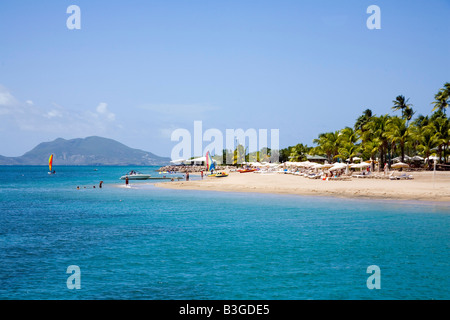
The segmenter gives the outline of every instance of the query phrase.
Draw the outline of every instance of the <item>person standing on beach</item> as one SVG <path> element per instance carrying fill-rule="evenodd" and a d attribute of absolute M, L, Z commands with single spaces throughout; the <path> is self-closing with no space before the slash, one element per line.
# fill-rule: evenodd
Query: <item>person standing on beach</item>
<path fill-rule="evenodd" d="M 201 179 L 203 179 L 203 169 L 201 172 Z"/>
<path fill-rule="evenodd" d="M 128 186 L 128 182 L 129 182 L 128 176 L 126 176 L 125 181 L 126 186 Z"/>
<path fill-rule="evenodd" d="M 189 172 L 186 172 L 186 181 L 189 181 Z"/>

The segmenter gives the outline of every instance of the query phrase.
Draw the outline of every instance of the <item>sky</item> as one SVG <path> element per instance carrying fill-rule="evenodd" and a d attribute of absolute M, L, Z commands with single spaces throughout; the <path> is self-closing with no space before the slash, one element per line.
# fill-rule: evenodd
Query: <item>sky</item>
<path fill-rule="evenodd" d="M 40 143 L 60 138 L 71 139 L 95 135 L 114 139 L 131 147 L 149 151 L 161 156 L 169 156 L 177 142 L 171 141 L 171 133 L 180 127 L 193 132 L 194 121 L 202 121 L 203 130 L 215 127 L 225 133 L 225 129 L 279 129 L 279 143 L 281 148 L 300 143 L 311 145 L 318 134 L 352 126 L 357 118 L 368 107 L 377 115 L 390 113 L 395 97 L 402 94 L 410 99 L 416 114 L 430 114 L 435 93 L 450 79 L 450 23 L 450 0 L 411 1 L 319 0 L 272 1 L 256 0 L 207 1 L 193 0 L 90 1 L 72 0 L 45 1 L 5 0 L 0 2 L 0 156 L 20 156 Z M 366 23 L 371 14 L 366 11 L 371 4 L 380 7 L 380 29 L 369 29 Z M 72 15 L 66 10 L 71 4 L 80 7 L 80 29 L 69 29 L 66 22 Z"/>

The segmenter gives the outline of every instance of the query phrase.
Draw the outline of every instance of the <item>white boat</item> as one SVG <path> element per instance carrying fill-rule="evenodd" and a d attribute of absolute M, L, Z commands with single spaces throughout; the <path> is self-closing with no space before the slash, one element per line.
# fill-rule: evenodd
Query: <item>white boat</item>
<path fill-rule="evenodd" d="M 128 180 L 146 180 L 150 178 L 152 176 L 148 174 L 145 174 L 132 170 L 125 175 L 119 178 L 123 180 L 125 180 L 127 176 L 128 178 Z"/>

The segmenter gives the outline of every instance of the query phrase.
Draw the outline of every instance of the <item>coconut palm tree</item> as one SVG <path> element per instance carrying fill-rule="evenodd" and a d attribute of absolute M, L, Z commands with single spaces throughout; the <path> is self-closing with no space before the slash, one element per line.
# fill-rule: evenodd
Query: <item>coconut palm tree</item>
<path fill-rule="evenodd" d="M 376 117 L 372 117 L 369 122 L 365 126 L 366 129 L 365 134 L 364 141 L 369 140 L 376 141 L 378 144 L 378 150 L 380 153 L 380 158 L 381 164 L 386 162 L 388 147 L 389 142 L 387 137 L 385 133 L 387 130 L 387 123 L 391 116 L 387 115 L 383 115 Z"/>
<path fill-rule="evenodd" d="M 394 106 L 391 108 L 395 111 L 401 110 L 402 116 L 402 118 L 405 118 L 405 111 L 413 105 L 409 104 L 408 105 L 409 98 L 407 99 L 402 95 L 398 95 L 395 100 L 391 101 L 394 103 Z"/>
<path fill-rule="evenodd" d="M 355 130 L 349 127 L 346 127 L 340 131 L 338 138 L 338 152 L 339 152 L 338 156 L 342 156 L 345 159 L 349 158 L 351 163 L 353 157 L 357 155 L 360 150 L 359 145 L 356 145 L 360 138 Z"/>
<path fill-rule="evenodd" d="M 449 105 L 450 95 L 450 83 L 448 82 L 446 83 L 445 83 L 443 88 L 441 88 L 435 96 L 435 101 L 431 103 L 435 106 L 432 110 L 432 112 L 439 110 L 443 112 L 445 115 L 446 109 Z"/>
<path fill-rule="evenodd" d="M 432 123 L 428 123 L 430 124 L 420 127 L 416 126 L 412 127 L 411 138 L 418 142 L 417 146 L 417 150 L 426 158 L 430 156 L 433 150 L 438 146 L 439 142 L 439 138 Z"/>
<path fill-rule="evenodd" d="M 336 132 L 321 133 L 318 138 L 313 140 L 314 143 L 318 145 L 314 150 L 314 154 L 325 154 L 327 157 L 329 162 L 332 162 L 333 158 L 338 154 L 339 144 L 339 137 L 340 131 L 334 131 Z"/>
<path fill-rule="evenodd" d="M 335 158 L 349 159 L 350 162 L 352 162 L 354 157 L 358 155 L 360 153 L 361 149 L 360 145 L 355 144 L 350 142 L 343 142 L 339 148 L 338 150 L 339 154 L 336 155 Z"/>
<path fill-rule="evenodd" d="M 306 155 L 308 154 L 309 148 L 306 146 L 302 144 L 297 144 L 296 146 L 291 148 L 291 152 L 289 158 L 291 162 L 305 161 L 306 159 Z"/>
<path fill-rule="evenodd" d="M 410 134 L 406 119 L 401 119 L 397 117 L 391 117 L 387 122 L 386 130 L 385 135 L 389 140 L 394 148 L 398 145 L 400 149 L 401 155 L 401 162 L 404 162 L 405 154 L 405 146 L 408 140 Z"/>
<path fill-rule="evenodd" d="M 415 113 L 411 107 L 407 107 L 404 112 L 404 116 L 407 121 L 407 126 L 409 122 L 412 118 Z"/>
<path fill-rule="evenodd" d="M 448 118 L 446 117 L 438 117 L 431 123 L 434 127 L 438 141 L 438 148 L 439 162 L 442 163 L 442 158 L 443 152 L 446 153 L 446 146 L 447 148 L 449 144 L 450 134 L 450 122 Z"/>
<path fill-rule="evenodd" d="M 364 131 L 364 125 L 369 121 L 372 116 L 372 112 L 370 109 L 366 109 L 361 116 L 358 117 L 356 121 L 354 126 L 354 130 L 356 131 L 361 130 L 359 131 Z"/>

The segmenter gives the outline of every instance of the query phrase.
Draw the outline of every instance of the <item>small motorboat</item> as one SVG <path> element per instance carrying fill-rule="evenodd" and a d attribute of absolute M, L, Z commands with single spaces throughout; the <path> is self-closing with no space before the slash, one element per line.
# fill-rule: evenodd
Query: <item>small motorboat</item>
<path fill-rule="evenodd" d="M 150 178 L 152 176 L 148 174 L 144 174 L 140 172 L 132 170 L 125 175 L 119 178 L 122 180 L 125 180 L 128 176 L 128 180 L 146 180 Z"/>
<path fill-rule="evenodd" d="M 216 178 L 223 177 L 227 177 L 228 175 L 227 173 L 223 172 L 219 172 L 217 173 L 216 173 L 208 175 L 208 177 L 218 177 Z"/>
<path fill-rule="evenodd" d="M 218 178 L 222 177 L 226 177 L 229 175 L 226 173 L 222 172 L 215 175 L 217 176 L 214 176 Z"/>

